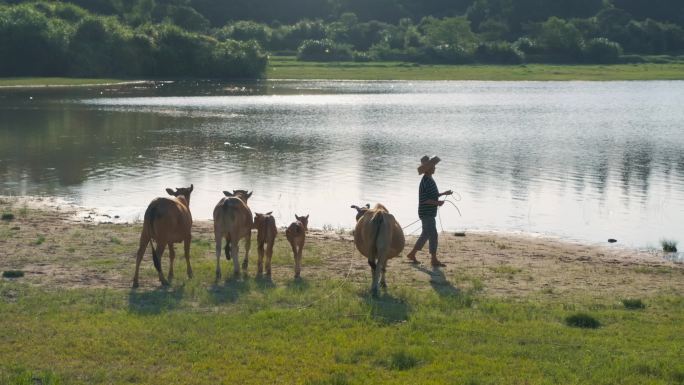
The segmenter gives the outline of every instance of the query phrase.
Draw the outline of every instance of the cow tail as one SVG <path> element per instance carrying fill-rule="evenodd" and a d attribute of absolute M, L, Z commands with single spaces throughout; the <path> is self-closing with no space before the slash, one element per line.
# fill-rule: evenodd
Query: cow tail
<path fill-rule="evenodd" d="M 149 223 L 150 229 L 149 227 L 150 237 L 150 246 L 152 251 L 153 263 L 155 268 L 159 273 L 161 270 L 161 264 L 160 257 L 157 253 L 155 249 L 153 240 L 154 230 L 154 221 L 157 216 L 157 206 L 151 206 L 146 210 L 144 218 L 144 222 Z"/>
<path fill-rule="evenodd" d="M 376 212 L 371 219 L 372 226 L 373 232 L 371 238 L 373 241 L 373 250 L 371 250 L 372 255 L 369 259 L 369 264 L 374 270 L 376 265 L 375 261 L 378 256 L 377 243 L 378 245 L 378 239 L 380 235 L 382 226 L 384 221 L 384 217 L 380 212 Z"/>

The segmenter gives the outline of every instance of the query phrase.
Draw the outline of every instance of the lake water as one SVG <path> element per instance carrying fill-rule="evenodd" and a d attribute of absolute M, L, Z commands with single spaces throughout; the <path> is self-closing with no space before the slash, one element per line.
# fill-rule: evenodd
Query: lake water
<path fill-rule="evenodd" d="M 208 219 L 223 190 L 243 188 L 255 191 L 249 205 L 257 212 L 273 211 L 279 225 L 287 225 L 297 215 L 309 214 L 312 227 L 352 228 L 355 219 L 351 204 L 383 202 L 404 226 L 417 219 L 418 159 L 425 154 L 441 156 L 435 177 L 440 190 L 452 189 L 460 194 L 459 210 L 448 204 L 441 209 L 438 224 L 446 230 L 495 230 L 540 233 L 589 242 L 604 242 L 611 237 L 628 246 L 657 246 L 661 238 L 684 239 L 684 81 L 613 82 L 471 82 L 264 81 L 256 83 L 167 83 L 98 89 L 0 91 L 0 195 L 52 195 L 127 220 L 140 219 L 150 199 L 165 194 L 164 188 L 195 184 L 190 207 L 196 219 Z"/>

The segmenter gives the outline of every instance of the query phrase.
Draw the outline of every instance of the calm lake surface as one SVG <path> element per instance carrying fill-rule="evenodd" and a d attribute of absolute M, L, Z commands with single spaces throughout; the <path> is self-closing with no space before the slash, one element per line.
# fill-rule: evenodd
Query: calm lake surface
<path fill-rule="evenodd" d="M 501 230 L 549 234 L 582 241 L 602 242 L 615 237 L 623 246 L 657 246 L 661 237 L 684 241 L 684 81 L 613 82 L 439 82 L 265 81 L 257 83 L 233 84 L 210 82 L 166 83 L 98 89 L 48 90 L 0 90 L 0 195 L 39 195 L 59 197 L 125 220 L 140 219 L 151 198 L 165 195 L 164 188 L 195 185 L 190 205 L 195 219 L 208 219 L 223 190 L 243 188 L 255 191 L 249 205 L 256 212 L 273 211 L 280 227 L 294 220 L 294 214 L 309 214 L 312 227 L 352 228 L 355 219 L 351 204 L 383 202 L 404 226 L 417 219 L 418 159 L 425 154 L 441 156 L 435 177 L 440 190 L 452 189 L 460 194 L 459 210 L 448 204 L 440 210 L 444 230 Z M 418 230 L 414 224 L 406 232 Z"/>

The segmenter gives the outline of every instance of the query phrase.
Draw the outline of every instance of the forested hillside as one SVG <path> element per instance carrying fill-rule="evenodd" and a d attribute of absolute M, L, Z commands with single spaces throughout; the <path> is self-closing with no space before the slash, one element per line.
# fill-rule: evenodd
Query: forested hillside
<path fill-rule="evenodd" d="M 89 0 L 75 0 L 67 2 L 0 0 L 0 76 L 46 75 L 151 77 L 258 77 L 264 72 L 267 52 L 294 54 L 301 60 L 344 60 L 367 61 L 398 60 L 426 63 L 492 63 L 515 64 L 529 62 L 572 63 L 606 63 L 679 60 L 684 50 L 684 0 L 481 0 Z"/>

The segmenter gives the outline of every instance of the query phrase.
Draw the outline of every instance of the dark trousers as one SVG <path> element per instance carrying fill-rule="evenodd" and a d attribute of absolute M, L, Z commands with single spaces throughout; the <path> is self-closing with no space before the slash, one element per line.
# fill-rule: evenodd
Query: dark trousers
<path fill-rule="evenodd" d="M 415 245 L 416 250 L 421 250 L 426 242 L 429 241 L 429 251 L 431 255 L 436 255 L 438 244 L 438 234 L 436 226 L 436 221 L 435 217 L 421 217 L 422 228 L 422 232 Z"/>

